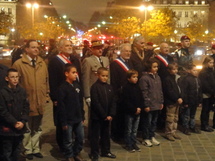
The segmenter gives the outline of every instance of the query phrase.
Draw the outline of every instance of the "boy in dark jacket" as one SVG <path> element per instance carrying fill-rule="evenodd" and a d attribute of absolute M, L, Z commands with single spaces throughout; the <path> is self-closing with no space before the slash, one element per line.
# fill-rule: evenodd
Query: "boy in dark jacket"
<path fill-rule="evenodd" d="M 139 123 L 141 110 L 142 106 L 142 93 L 138 83 L 137 85 L 138 77 L 138 72 L 134 70 L 128 70 L 127 73 L 127 84 L 123 87 L 122 92 L 122 100 L 123 106 L 125 113 L 125 136 L 126 150 L 130 151 L 128 152 L 132 152 L 139 151 L 140 153 L 140 149 L 136 144 L 136 139 L 137 131 Z"/>
<path fill-rule="evenodd" d="M 11 68 L 7 72 L 6 80 L 8 83 L 8 85 L 3 87 L 3 88 L 0 92 L 0 160 L 3 161 L 16 161 L 18 160 L 19 150 L 19 145 L 21 144 L 23 137 L 25 124 L 28 120 L 29 108 L 29 104 L 27 100 L 27 96 L 25 90 L 18 85 L 19 79 L 19 75 L 17 70 Z"/>
<path fill-rule="evenodd" d="M 178 65 L 175 63 L 171 64 L 170 63 L 167 67 L 169 74 L 164 80 L 163 85 L 164 97 L 166 109 L 166 116 L 165 131 L 165 135 L 167 139 L 171 141 L 175 141 L 175 139 L 181 139 L 181 137 L 180 137 L 176 134 L 178 122 L 179 108 L 183 101 L 182 98 L 182 92 L 180 86 L 180 76 L 176 73 L 178 73 Z"/>
<path fill-rule="evenodd" d="M 184 104 L 183 108 L 181 111 L 182 124 L 184 129 L 184 131 L 183 131 L 186 135 L 190 135 L 190 134 L 189 130 L 193 131 L 192 132 L 200 134 L 201 132 L 195 125 L 195 116 L 197 108 L 201 103 L 202 101 L 202 94 L 200 86 L 200 81 L 197 76 L 197 70 L 195 65 L 190 65 L 187 69 L 188 73 L 183 80 L 184 96 L 184 100 L 183 104 Z"/>
<path fill-rule="evenodd" d="M 98 76 L 98 80 L 92 85 L 90 93 L 91 93 L 91 108 L 90 113 L 91 125 L 91 129 L 90 131 L 92 132 L 91 137 L 91 152 L 90 156 L 92 161 L 98 161 L 99 153 L 99 143 L 101 143 L 101 156 L 104 157 L 112 158 L 116 158 L 116 156 L 110 152 L 110 141 L 109 126 L 112 119 L 115 114 L 115 110 L 116 106 L 115 104 L 113 91 L 111 87 L 107 82 L 108 78 L 108 71 L 105 67 L 100 67 L 97 72 Z"/>
<path fill-rule="evenodd" d="M 84 116 L 83 103 L 80 86 L 78 84 L 75 80 L 77 79 L 77 70 L 75 66 L 71 64 L 66 64 L 65 67 L 65 71 L 66 81 L 60 86 L 58 90 L 57 107 L 59 112 L 58 115 L 59 120 L 63 130 L 63 144 L 64 154 L 67 159 L 67 161 L 82 160 L 83 160 L 79 154 L 81 151 L 83 147 L 84 134 L 83 127 Z M 75 134 L 75 141 L 73 145 L 73 142 L 73 134 Z"/>

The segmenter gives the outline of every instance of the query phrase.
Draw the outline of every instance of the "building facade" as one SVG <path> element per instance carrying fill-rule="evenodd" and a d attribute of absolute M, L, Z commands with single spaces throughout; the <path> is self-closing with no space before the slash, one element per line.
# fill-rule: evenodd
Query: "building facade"
<path fill-rule="evenodd" d="M 187 27 L 188 23 L 189 22 L 193 20 L 191 19 L 195 16 L 198 17 L 204 22 L 208 22 L 209 9 L 209 5 L 208 1 L 204 0 L 152 0 L 151 3 L 153 3 L 154 8 L 156 9 L 163 8 L 167 8 L 167 7 L 173 10 L 178 18 L 179 18 L 179 21 L 177 23 L 177 27 L 181 28 L 186 27 Z"/>

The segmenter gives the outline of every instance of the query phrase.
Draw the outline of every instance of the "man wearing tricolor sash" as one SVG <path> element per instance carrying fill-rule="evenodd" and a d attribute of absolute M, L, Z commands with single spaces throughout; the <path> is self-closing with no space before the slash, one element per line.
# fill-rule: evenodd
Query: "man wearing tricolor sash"
<path fill-rule="evenodd" d="M 65 64 L 70 63 L 68 64 L 73 64 L 77 69 L 78 75 L 78 79 L 79 83 L 81 80 L 80 78 L 81 68 L 79 59 L 72 55 L 72 44 L 69 40 L 63 39 L 62 38 L 59 42 L 59 54 L 54 57 L 49 61 L 48 68 L 49 73 L 50 95 L 51 99 L 53 102 L 54 122 L 56 126 L 56 139 L 58 144 L 61 151 L 63 151 L 62 144 L 62 127 L 59 123 L 57 116 L 58 112 L 57 111 L 57 90 L 61 83 L 65 81 L 65 77 L 64 72 Z"/>
<path fill-rule="evenodd" d="M 115 95 L 117 103 L 116 117 L 113 119 L 112 124 L 112 131 L 111 129 L 112 134 L 111 134 L 113 139 L 118 140 L 121 138 L 123 138 L 124 128 L 124 111 L 122 106 L 121 105 L 120 98 L 122 86 L 127 82 L 126 72 L 130 69 L 133 69 L 132 65 L 130 61 L 131 51 L 131 45 L 127 43 L 126 44 L 122 44 L 120 47 L 120 56 L 110 64 L 110 68 L 111 84 L 113 88 Z"/>
<path fill-rule="evenodd" d="M 159 61 L 158 75 L 160 76 L 162 84 L 163 84 L 165 79 L 169 74 L 169 71 L 168 73 L 167 68 L 168 64 L 170 64 L 174 62 L 173 56 L 172 58 L 169 54 L 169 45 L 166 43 L 161 43 L 160 46 L 160 53 L 154 57 Z M 165 126 L 166 112 L 166 108 L 164 107 L 160 113 L 158 117 L 158 122 L 157 120 L 158 126 L 157 124 L 158 128 L 163 129 Z M 164 86 L 163 88 L 165 88 Z"/>

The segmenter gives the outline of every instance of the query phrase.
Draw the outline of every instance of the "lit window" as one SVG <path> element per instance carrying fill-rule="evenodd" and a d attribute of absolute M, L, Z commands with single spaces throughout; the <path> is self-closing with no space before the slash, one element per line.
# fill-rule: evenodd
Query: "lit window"
<path fill-rule="evenodd" d="M 205 1 L 202 1 L 202 5 L 205 5 Z"/>
<path fill-rule="evenodd" d="M 189 4 L 189 1 L 185 1 L 185 4 Z"/>
<path fill-rule="evenodd" d="M 198 1 L 194 1 L 194 4 L 197 5 L 198 5 Z"/>
<path fill-rule="evenodd" d="M 12 8 L 8 8 L 8 14 L 12 14 Z"/>

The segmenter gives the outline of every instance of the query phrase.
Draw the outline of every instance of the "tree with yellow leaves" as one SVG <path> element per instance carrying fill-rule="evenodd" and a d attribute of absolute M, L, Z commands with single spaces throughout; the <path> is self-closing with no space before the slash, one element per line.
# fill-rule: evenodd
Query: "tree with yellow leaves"
<path fill-rule="evenodd" d="M 1 35 L 5 35 L 9 33 L 10 33 L 10 29 L 13 25 L 13 17 L 12 15 L 7 13 L 3 11 L 1 11 L 0 14 L 0 33 Z"/>

